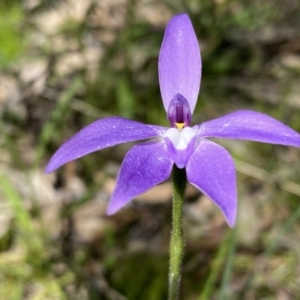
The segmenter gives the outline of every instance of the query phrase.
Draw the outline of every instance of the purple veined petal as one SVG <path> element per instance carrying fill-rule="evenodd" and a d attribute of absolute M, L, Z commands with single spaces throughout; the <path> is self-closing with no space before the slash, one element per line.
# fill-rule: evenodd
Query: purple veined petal
<path fill-rule="evenodd" d="M 193 128 L 198 130 L 197 136 L 202 137 L 211 137 L 222 138 L 239 139 L 270 143 L 300 147 L 300 136 L 297 132 L 275 119 L 265 114 L 253 111 L 242 110 L 224 116 L 201 124 L 193 127 Z"/>
<path fill-rule="evenodd" d="M 163 134 L 168 129 L 158 126 L 148 125 L 122 118 L 116 117 L 110 117 L 108 118 L 98 120 L 85 127 L 63 144 L 55 153 L 50 160 L 46 168 L 46 173 L 49 173 L 66 163 L 98 150 L 108 147 L 127 142 L 129 142 L 156 137 Z"/>
<path fill-rule="evenodd" d="M 130 150 L 125 157 L 118 176 L 116 186 L 107 209 L 107 214 L 111 215 L 119 210 L 123 207 L 135 197 L 145 192 L 153 187 L 169 178 L 172 168 L 173 162 L 168 153 L 164 142 L 151 141 L 135 145 Z"/>
<path fill-rule="evenodd" d="M 168 24 L 166 28 L 164 37 L 160 51 L 158 66 L 160 88 L 164 106 L 166 111 L 168 111 L 169 104 L 175 95 L 179 93 L 185 97 L 189 103 L 192 114 L 193 113 L 197 100 L 199 92 L 201 76 L 201 61 L 199 44 L 189 17 L 185 14 L 180 14 L 173 17 Z"/>
<path fill-rule="evenodd" d="M 194 186 L 200 190 L 212 200 L 220 209 L 224 215 L 227 222 L 230 227 L 234 226 L 236 221 L 237 209 L 236 175 L 234 163 L 232 158 L 228 152 L 222 147 L 212 142 L 205 139 L 201 139 L 199 144 L 187 164 L 186 170 L 188 181 Z"/>

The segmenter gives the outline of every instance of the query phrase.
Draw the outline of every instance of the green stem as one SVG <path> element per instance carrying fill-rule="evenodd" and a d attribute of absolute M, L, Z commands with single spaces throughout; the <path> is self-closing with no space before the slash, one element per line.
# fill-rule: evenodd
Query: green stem
<path fill-rule="evenodd" d="M 182 225 L 182 214 L 184 195 L 187 180 L 186 175 L 185 169 L 180 169 L 174 164 L 173 171 L 173 196 L 172 219 L 172 229 L 170 247 L 170 255 L 169 278 L 169 291 L 168 300 L 175 300 L 179 298 L 179 291 L 181 276 L 182 263 L 184 243 Z"/>

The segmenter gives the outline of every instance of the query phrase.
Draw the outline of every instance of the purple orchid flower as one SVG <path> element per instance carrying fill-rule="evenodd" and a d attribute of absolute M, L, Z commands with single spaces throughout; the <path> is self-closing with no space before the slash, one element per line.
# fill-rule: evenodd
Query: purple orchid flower
<path fill-rule="evenodd" d="M 240 139 L 300 147 L 300 135 L 290 128 L 276 120 L 264 114 L 252 111 L 238 111 L 198 125 L 190 126 L 200 87 L 201 71 L 201 61 L 199 45 L 189 17 L 185 13 L 173 17 L 167 25 L 162 45 L 160 50 L 158 67 L 160 88 L 164 106 L 172 128 L 144 124 L 119 117 L 110 117 L 98 120 L 85 127 L 62 145 L 52 157 L 46 168 L 47 174 L 66 163 L 98 150 L 123 143 L 148 139 L 132 147 L 124 158 L 117 180 L 116 185 L 107 209 L 109 215 L 118 211 L 135 197 L 168 179 L 174 162 L 178 168 L 186 168 L 186 172 L 188 181 L 206 195 L 220 208 L 229 226 L 234 226 L 236 220 L 237 208 L 236 174 L 233 160 L 227 150 L 211 141 L 206 139 L 210 137 L 219 138 Z"/>

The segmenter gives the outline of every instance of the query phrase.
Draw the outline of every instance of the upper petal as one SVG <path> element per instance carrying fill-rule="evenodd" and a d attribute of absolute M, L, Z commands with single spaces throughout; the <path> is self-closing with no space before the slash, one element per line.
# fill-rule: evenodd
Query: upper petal
<path fill-rule="evenodd" d="M 124 206 L 135 197 L 145 192 L 151 188 L 164 181 L 170 176 L 173 162 L 167 152 L 165 144 L 162 142 L 156 142 L 152 141 L 152 142 L 141 143 L 132 147 L 125 157 L 118 176 L 116 186 L 108 206 L 107 211 L 108 214 L 112 214 L 116 212 Z"/>
<path fill-rule="evenodd" d="M 189 182 L 209 197 L 220 209 L 224 215 L 229 226 L 233 227 L 236 221 L 237 207 L 236 176 L 234 164 L 230 154 L 222 147 L 214 143 L 204 139 L 201 139 L 198 146 L 188 161 L 186 168 L 187 178 Z"/>
<path fill-rule="evenodd" d="M 300 147 L 300 135 L 294 130 L 273 118 L 267 115 L 257 112 L 244 110 L 246 111 L 238 111 L 210 121 L 201 124 L 194 127 L 198 129 L 197 135 L 200 137 L 209 137 L 226 138 L 250 140 L 254 141 L 293 146 Z"/>
<path fill-rule="evenodd" d="M 189 103 L 191 112 L 194 110 L 199 93 L 201 74 L 201 61 L 199 45 L 191 22 L 187 14 L 180 14 L 173 17 L 168 24 L 166 28 L 164 37 L 160 51 L 158 67 L 160 88 L 164 106 L 166 111 L 168 110 L 169 104 L 173 97 L 178 93 L 182 94 Z"/>
<path fill-rule="evenodd" d="M 108 118 L 98 120 L 85 127 L 63 144 L 55 153 L 50 160 L 46 168 L 46 172 L 49 173 L 66 163 L 81 157 L 95 151 L 122 143 L 156 137 L 163 133 L 166 129 L 162 127 L 149 125 L 144 124 L 126 119 L 117 117 L 110 117 Z"/>

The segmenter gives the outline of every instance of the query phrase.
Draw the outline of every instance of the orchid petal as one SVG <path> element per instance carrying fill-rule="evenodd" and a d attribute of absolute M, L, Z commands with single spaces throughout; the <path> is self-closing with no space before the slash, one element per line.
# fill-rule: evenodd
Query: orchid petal
<path fill-rule="evenodd" d="M 225 138 L 249 140 L 274 144 L 279 144 L 300 147 L 300 135 L 295 131 L 277 120 L 262 113 L 252 111 L 242 110 L 224 116 L 201 124 L 194 127 L 194 129 L 198 128 L 198 137 L 208 137 Z"/>
<path fill-rule="evenodd" d="M 194 151 L 194 147 L 196 138 L 196 131 L 189 127 L 186 127 L 181 130 L 175 128 L 171 128 L 165 132 L 164 136 L 167 148 L 170 155 L 174 162 L 178 168 L 184 168 L 187 162 Z"/>
<path fill-rule="evenodd" d="M 116 186 L 107 209 L 107 213 L 111 215 L 119 210 L 135 197 L 145 192 L 151 188 L 164 181 L 170 176 L 173 162 L 169 155 L 163 142 L 156 142 L 152 141 L 139 144 L 132 147 L 125 157 L 118 176 Z"/>
<path fill-rule="evenodd" d="M 183 95 L 190 105 L 191 113 L 194 110 L 197 100 L 199 92 L 201 75 L 201 61 L 199 45 L 191 22 L 187 14 L 181 14 L 173 17 L 167 25 L 159 56 L 159 61 L 158 65 L 160 88 L 164 106 L 166 111 L 168 111 L 169 103 L 177 93 Z"/>
<path fill-rule="evenodd" d="M 127 142 L 129 142 L 156 137 L 163 133 L 166 129 L 162 127 L 149 125 L 144 124 L 118 117 L 108 117 L 110 118 L 100 119 L 85 127 L 80 131 L 68 140 L 58 149 L 49 162 L 46 168 L 46 173 L 49 173 L 66 163 L 79 158 L 92 152 L 100 150 L 104 148 Z"/>
<path fill-rule="evenodd" d="M 200 190 L 212 200 L 220 209 L 224 215 L 229 226 L 233 227 L 236 221 L 237 207 L 236 176 L 234 163 L 229 153 L 222 147 L 210 141 L 203 139 L 201 139 L 198 146 L 188 161 L 186 169 L 188 181 L 194 186 Z"/>

